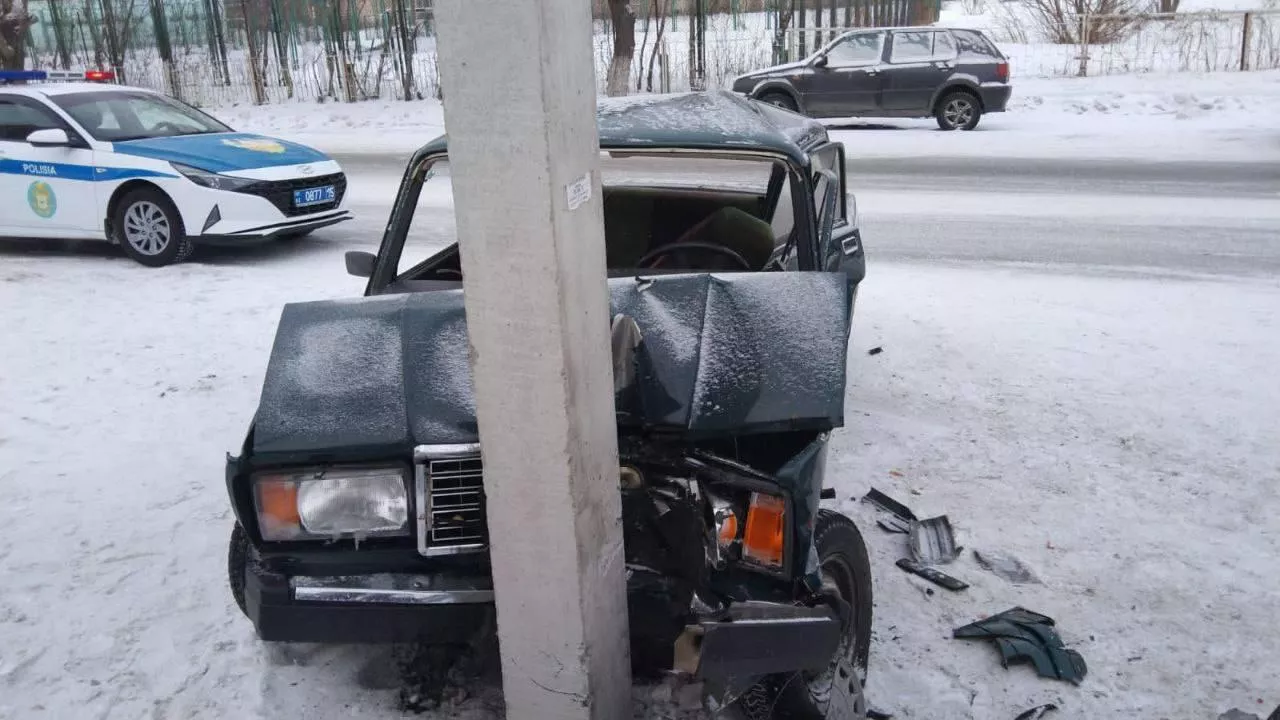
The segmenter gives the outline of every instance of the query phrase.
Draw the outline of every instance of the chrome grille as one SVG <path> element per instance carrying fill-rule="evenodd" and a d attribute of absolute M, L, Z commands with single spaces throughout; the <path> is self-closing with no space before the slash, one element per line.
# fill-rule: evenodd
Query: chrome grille
<path fill-rule="evenodd" d="M 461 446 L 423 446 L 415 451 L 418 505 L 418 545 L 420 553 L 426 556 L 481 551 L 487 546 L 487 538 L 482 465 L 478 447 L 465 444 Z"/>

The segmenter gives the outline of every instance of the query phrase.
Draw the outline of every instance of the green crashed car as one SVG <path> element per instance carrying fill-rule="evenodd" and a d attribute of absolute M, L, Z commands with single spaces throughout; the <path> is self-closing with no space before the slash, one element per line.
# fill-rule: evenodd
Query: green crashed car
<path fill-rule="evenodd" d="M 820 507 L 829 434 L 843 424 L 847 343 L 857 289 L 866 269 L 855 204 L 846 192 L 843 150 L 818 123 L 782 109 L 721 92 L 602 101 L 598 111 L 607 263 L 614 337 L 615 394 L 633 667 L 640 677 L 676 668 L 702 678 L 718 703 L 733 699 L 789 717 L 862 718 L 872 610 L 870 566 L 860 533 L 846 516 Z M 241 451 L 227 463 L 227 487 L 237 520 L 230 541 L 229 581 L 236 599 L 264 641 L 462 643 L 493 613 L 483 459 L 475 414 L 462 289 L 465 285 L 453 223 L 447 141 L 440 137 L 411 157 L 378 253 L 348 252 L 348 271 L 367 280 L 363 299 L 293 303 L 283 310 L 258 406 Z"/>

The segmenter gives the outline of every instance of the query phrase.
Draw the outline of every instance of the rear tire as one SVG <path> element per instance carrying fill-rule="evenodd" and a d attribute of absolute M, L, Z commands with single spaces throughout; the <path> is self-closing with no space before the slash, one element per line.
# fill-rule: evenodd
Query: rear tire
<path fill-rule="evenodd" d="M 233 528 L 230 539 L 228 553 L 228 579 L 231 592 L 235 601 L 241 612 L 248 616 L 245 595 L 246 576 L 250 551 L 250 545 L 246 533 L 240 524 L 236 523 Z"/>
<path fill-rule="evenodd" d="M 940 129 L 948 131 L 957 129 L 966 130 L 972 130 L 977 126 L 981 118 L 982 112 L 980 102 L 976 96 L 966 91 L 953 91 L 942 97 L 937 104 L 934 114 Z"/>
<path fill-rule="evenodd" d="M 779 107 L 794 112 L 798 112 L 798 106 L 794 99 L 787 93 L 774 91 L 762 94 L 758 99 L 759 101 Z"/>
<path fill-rule="evenodd" d="M 827 671 L 795 677 L 778 678 L 780 684 L 773 717 L 777 720 L 818 720 L 827 717 L 833 683 L 839 682 L 839 661 L 843 659 L 857 677 L 844 680 L 855 684 L 851 696 L 859 698 L 863 706 L 862 688 L 865 684 L 869 657 L 872 616 L 872 584 L 869 558 L 860 532 L 849 518 L 830 510 L 820 509 L 814 533 L 814 540 L 822 573 L 824 590 L 837 593 L 849 607 L 849 615 L 842 630 L 841 646 Z"/>
<path fill-rule="evenodd" d="M 150 267 L 160 267 L 181 262 L 189 256 L 195 248 L 185 232 L 180 214 L 167 196 L 155 188 L 144 187 L 130 191 L 117 203 L 110 221 L 113 236 L 128 257 L 141 264 Z"/>

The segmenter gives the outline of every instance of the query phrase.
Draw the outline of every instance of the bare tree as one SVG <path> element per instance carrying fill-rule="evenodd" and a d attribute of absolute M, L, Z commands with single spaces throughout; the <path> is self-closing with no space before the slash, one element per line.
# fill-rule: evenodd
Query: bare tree
<path fill-rule="evenodd" d="M 653 73 L 663 40 L 668 12 L 663 0 L 653 0 L 653 12 L 657 22 L 654 45 L 649 58 L 648 69 L 646 80 L 646 88 L 648 92 L 653 92 Z"/>
<path fill-rule="evenodd" d="M 1145 4 L 1142 0 L 1025 0 L 1035 24 L 1045 39 L 1058 44 L 1109 44 L 1124 39 L 1139 20 L 1138 16 Z"/>
<path fill-rule="evenodd" d="M 19 70 L 24 69 L 27 31 L 37 20 L 36 16 L 27 11 L 26 0 L 0 0 L 0 69 Z"/>
<path fill-rule="evenodd" d="M 1158 12 L 1168 14 L 1176 13 L 1179 8 L 1180 0 L 1158 0 Z"/>
<path fill-rule="evenodd" d="M 627 95 L 629 88 L 629 81 L 635 48 L 635 15 L 628 0 L 609 0 L 610 17 L 614 36 L 613 53 L 607 75 L 606 92 L 609 96 Z"/>

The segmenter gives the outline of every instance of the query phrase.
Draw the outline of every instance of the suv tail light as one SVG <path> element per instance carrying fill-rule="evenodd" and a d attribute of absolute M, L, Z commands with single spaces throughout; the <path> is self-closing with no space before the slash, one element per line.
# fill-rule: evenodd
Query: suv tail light
<path fill-rule="evenodd" d="M 1008 82 L 1009 76 L 1009 64 L 1006 62 L 1000 62 L 996 68 L 996 73 L 998 81 L 1003 82 Z"/>

